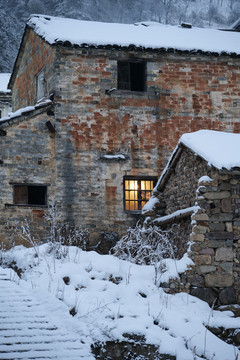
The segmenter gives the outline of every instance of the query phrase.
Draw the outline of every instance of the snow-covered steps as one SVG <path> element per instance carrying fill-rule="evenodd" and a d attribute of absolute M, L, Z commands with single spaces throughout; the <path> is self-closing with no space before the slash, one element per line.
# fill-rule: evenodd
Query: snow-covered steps
<path fill-rule="evenodd" d="M 53 321 L 49 319 L 41 302 L 30 293 L 28 289 L 24 289 L 10 279 L 10 271 L 0 268 L 0 360 L 20 360 L 36 359 L 40 360 L 55 359 L 63 360 L 70 359 L 84 359 L 89 360 L 95 358 L 89 352 L 88 347 L 81 343 L 81 337 L 76 333 L 67 331 L 64 327 L 58 327 Z"/>

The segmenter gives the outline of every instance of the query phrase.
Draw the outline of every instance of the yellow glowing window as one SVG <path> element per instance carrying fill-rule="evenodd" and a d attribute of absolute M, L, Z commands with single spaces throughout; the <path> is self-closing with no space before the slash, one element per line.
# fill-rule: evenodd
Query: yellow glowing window
<path fill-rule="evenodd" d="M 138 211 L 142 210 L 143 207 L 150 198 L 153 189 L 156 183 L 156 178 L 154 177 L 139 178 L 129 177 L 125 177 L 124 180 L 124 202 L 125 210 L 128 211 Z"/>

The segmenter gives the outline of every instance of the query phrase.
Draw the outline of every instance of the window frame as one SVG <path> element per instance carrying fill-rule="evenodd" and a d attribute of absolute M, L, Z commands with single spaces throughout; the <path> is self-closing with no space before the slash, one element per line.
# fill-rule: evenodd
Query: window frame
<path fill-rule="evenodd" d="M 123 177 L 123 201 L 124 211 L 128 213 L 136 214 L 140 214 L 142 212 L 142 208 L 149 199 L 145 200 L 141 198 L 141 193 L 144 192 L 142 191 L 147 192 L 151 191 L 150 196 L 157 182 L 158 178 L 157 176 L 135 176 L 127 175 Z M 134 200 L 126 199 L 126 191 L 130 191 L 132 190 L 126 189 L 126 181 L 130 181 L 128 180 L 137 181 L 138 183 L 138 189 L 132 191 L 138 191 L 137 192 L 137 199 Z M 141 181 L 153 181 L 153 189 L 151 190 L 142 189 L 141 186 Z M 137 201 L 138 207 L 138 209 L 134 210 L 126 209 L 126 202 L 129 201 Z M 141 204 L 144 202 L 144 205 Z"/>
<path fill-rule="evenodd" d="M 49 184 L 45 184 L 27 183 L 20 183 L 15 182 L 9 184 L 12 185 L 13 191 L 13 204 L 14 206 L 33 207 L 47 207 L 48 205 L 48 188 Z M 43 193 L 39 196 L 45 199 L 44 200 L 44 201 L 34 203 L 32 200 L 34 195 L 30 194 L 34 188 L 38 188 L 40 187 L 44 188 L 43 189 Z M 20 195 L 16 193 L 18 192 L 16 191 L 17 187 L 22 187 L 22 189 L 26 188 L 26 190 L 24 196 Z M 25 199 L 22 201 L 17 201 L 18 196 L 20 199 L 21 197 L 22 196 L 22 200 L 25 196 Z"/>
<path fill-rule="evenodd" d="M 118 60 L 117 63 L 117 89 L 120 91 L 136 92 L 141 93 L 146 92 L 146 82 L 147 66 L 147 62 L 143 60 Z M 135 72 L 137 71 L 137 67 L 139 67 L 139 71 L 143 71 L 141 73 L 141 79 L 140 79 L 138 84 L 133 80 L 137 78 L 136 77 Z M 125 72 L 125 75 L 122 74 Z M 142 70 L 140 68 L 141 66 Z M 124 69 L 125 66 L 125 71 Z"/>

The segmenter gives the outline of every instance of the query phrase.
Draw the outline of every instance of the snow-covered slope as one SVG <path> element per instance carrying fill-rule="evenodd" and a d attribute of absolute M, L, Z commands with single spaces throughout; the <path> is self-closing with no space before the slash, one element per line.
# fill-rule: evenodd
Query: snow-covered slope
<path fill-rule="evenodd" d="M 204 302 L 187 294 L 168 295 L 154 283 L 154 267 L 136 265 L 109 255 L 99 255 L 94 252 L 85 252 L 73 247 L 68 248 L 70 252 L 62 251 L 65 256 L 60 259 L 54 258 L 46 243 L 38 248 L 39 260 L 35 255 L 35 250 L 18 247 L 8 252 L 4 253 L 4 257 L 16 261 L 17 265 L 25 271 L 19 283 L 20 287 L 30 289 L 38 297 L 40 304 L 43 300 L 49 317 L 58 318 L 58 326 L 77 332 L 86 348 L 90 350 L 90 344 L 97 341 L 116 340 L 125 340 L 123 333 L 135 333 L 145 336 L 147 343 L 154 344 L 159 347 L 159 353 L 175 355 L 177 360 L 199 360 L 203 358 L 221 360 L 235 360 L 239 350 L 219 339 L 206 329 L 205 325 L 215 326 L 227 328 L 240 328 L 240 319 L 234 318 L 232 312 L 224 312 L 214 311 Z M 187 262 L 187 257 L 179 261 L 167 260 L 163 281 L 167 281 L 168 276 L 177 276 L 176 269 L 185 270 Z M 69 311 L 75 307 L 76 315 L 72 318 Z"/>

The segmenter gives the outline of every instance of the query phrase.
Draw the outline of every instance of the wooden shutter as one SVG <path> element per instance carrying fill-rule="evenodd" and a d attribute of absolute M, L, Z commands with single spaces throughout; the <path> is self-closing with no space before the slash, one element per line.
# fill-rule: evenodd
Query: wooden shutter
<path fill-rule="evenodd" d="M 118 62 L 118 89 L 123 90 L 131 90 L 130 77 L 130 64 L 127 62 Z"/>
<path fill-rule="evenodd" d="M 25 185 L 14 185 L 14 204 L 28 204 L 28 187 Z"/>

